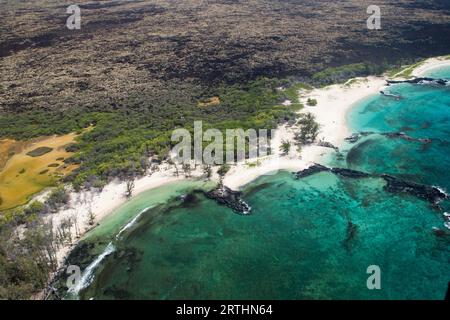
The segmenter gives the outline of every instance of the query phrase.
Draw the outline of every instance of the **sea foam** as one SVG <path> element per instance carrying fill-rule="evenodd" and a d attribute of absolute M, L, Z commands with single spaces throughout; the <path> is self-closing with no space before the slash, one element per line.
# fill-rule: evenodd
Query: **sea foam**
<path fill-rule="evenodd" d="M 155 206 L 151 206 L 147 207 L 141 211 L 129 222 L 120 230 L 116 236 L 116 240 L 120 239 L 120 237 L 123 233 L 124 232 L 133 226 L 141 216 L 143 213 L 154 207 Z"/>
<path fill-rule="evenodd" d="M 103 260 L 105 258 L 116 250 L 116 249 L 112 242 L 110 242 L 101 254 L 90 264 L 88 266 L 83 273 L 81 277 L 75 286 L 69 288 L 68 292 L 74 294 L 78 295 L 79 292 L 84 288 L 85 288 L 91 284 L 94 278 L 94 272 L 99 265 Z"/>

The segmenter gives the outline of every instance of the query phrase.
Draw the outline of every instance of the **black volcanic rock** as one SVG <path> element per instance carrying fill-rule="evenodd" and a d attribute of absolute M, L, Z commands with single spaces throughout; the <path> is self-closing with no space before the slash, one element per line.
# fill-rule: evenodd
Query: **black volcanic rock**
<path fill-rule="evenodd" d="M 445 193 L 438 188 L 437 187 L 420 184 L 403 180 L 387 174 L 382 174 L 381 176 L 387 183 L 384 190 L 394 193 L 407 193 L 426 200 L 432 204 L 436 204 L 448 197 Z"/>
<path fill-rule="evenodd" d="M 371 177 L 384 179 L 387 183 L 384 189 L 393 193 L 406 193 L 425 200 L 439 207 L 438 204 L 443 200 L 448 198 L 448 195 L 438 187 L 426 185 L 404 180 L 388 174 L 373 174 L 357 170 L 345 168 L 331 168 L 318 164 L 314 164 L 308 168 L 294 173 L 293 174 L 294 179 L 300 179 L 320 172 L 327 171 L 339 176 L 343 177 L 356 179 L 361 178 L 369 178 Z"/>
<path fill-rule="evenodd" d="M 371 174 L 365 172 L 344 168 L 330 168 L 319 164 L 315 164 L 303 170 L 294 173 L 294 179 L 298 179 L 312 175 L 321 172 L 325 171 L 329 171 L 337 175 L 344 176 L 342 177 L 357 178 L 364 178 L 371 177 Z"/>
<path fill-rule="evenodd" d="M 313 175 L 320 172 L 326 171 L 330 171 L 330 168 L 327 167 L 319 164 L 315 164 L 303 170 L 293 173 L 295 179 L 298 179 L 303 178 L 308 176 Z"/>
<path fill-rule="evenodd" d="M 361 137 L 362 136 L 358 133 L 354 133 L 350 136 L 345 138 L 346 141 L 350 143 L 356 143 Z"/>
<path fill-rule="evenodd" d="M 371 177 L 371 174 L 364 172 L 350 169 L 342 168 L 332 168 L 331 171 L 332 172 L 335 174 L 345 177 L 354 178 L 366 178 Z"/>
<path fill-rule="evenodd" d="M 448 14 L 450 7 L 449 1 L 439 1 L 439 10 L 434 9 L 438 1 L 424 1 L 418 10 L 411 10 L 418 2 L 413 0 L 394 1 L 388 0 L 376 1 L 383 9 L 383 28 L 374 32 L 363 27 L 367 17 L 367 3 L 357 0 L 335 1 L 299 0 L 269 1 L 265 0 L 243 1 L 213 0 L 205 1 L 183 0 L 135 1 L 82 1 L 80 5 L 82 13 L 81 30 L 68 30 L 65 25 L 68 15 L 63 1 L 23 0 L 3 0 L 0 6 L 0 58 L 2 66 L 0 109 L 11 112 L 54 109 L 63 110 L 83 105 L 94 106 L 127 100 L 130 95 L 146 96 L 145 100 L 159 100 L 161 96 L 181 92 L 189 98 L 197 98 L 203 90 L 224 83 L 243 83 L 261 76 L 279 78 L 293 76 L 299 79 L 305 79 L 324 69 L 354 63 L 367 63 L 377 65 L 386 60 L 387 64 L 397 64 L 401 60 L 413 63 L 419 58 L 448 54 L 450 47 Z M 68 93 L 78 89 L 80 80 L 89 83 L 72 98 Z M 335 81 L 355 75 L 344 72 Z M 178 94 L 174 99 L 186 102 Z M 376 72 L 369 68 L 362 73 Z"/>
<path fill-rule="evenodd" d="M 395 84 L 403 83 L 418 84 L 430 84 L 443 85 L 443 86 L 447 85 L 450 81 L 448 80 L 442 79 L 438 79 L 427 77 L 418 77 L 418 78 L 407 80 L 386 80 L 388 84 L 388 85 Z"/>
<path fill-rule="evenodd" d="M 204 192 L 205 196 L 215 201 L 232 209 L 236 212 L 243 215 L 247 215 L 251 212 L 251 207 L 247 203 L 241 199 L 241 192 L 237 191 L 234 191 L 229 188 L 225 186 L 223 186 L 208 192 Z"/>
<path fill-rule="evenodd" d="M 354 133 L 350 136 L 345 138 L 346 141 L 350 143 L 355 143 L 359 141 L 362 137 L 368 136 L 374 134 L 378 134 L 386 137 L 392 139 L 399 138 L 404 139 L 408 141 L 415 141 L 424 143 L 428 143 L 432 142 L 432 140 L 428 138 L 415 138 L 406 134 L 405 132 L 378 132 L 380 133 L 375 132 L 367 131 L 369 132 L 364 132 Z"/>
<path fill-rule="evenodd" d="M 317 146 L 321 146 L 322 147 L 334 149 L 336 151 L 340 151 L 338 150 L 340 149 L 331 143 L 323 140 L 319 140 L 321 141 L 317 142 Z"/>

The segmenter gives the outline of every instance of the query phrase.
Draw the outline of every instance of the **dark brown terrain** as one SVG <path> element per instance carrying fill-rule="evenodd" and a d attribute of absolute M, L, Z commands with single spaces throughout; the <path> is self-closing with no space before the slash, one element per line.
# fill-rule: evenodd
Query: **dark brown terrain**
<path fill-rule="evenodd" d="M 66 108 L 122 100 L 134 94 L 157 100 L 191 100 L 191 96 L 200 96 L 203 88 L 222 82 L 230 83 L 247 81 L 261 75 L 277 77 L 293 76 L 300 77 L 307 76 L 326 67 L 358 62 L 373 62 L 378 63 L 450 53 L 450 2 L 445 0 L 414 1 L 406 0 L 392 1 L 376 0 L 382 11 L 382 30 L 368 30 L 366 26 L 366 8 L 375 1 L 346 0 L 336 1 L 308 0 L 254 0 L 246 1 L 212 0 L 98 1 L 77 1 L 81 8 L 81 30 L 68 30 L 65 25 L 68 15 L 65 10 L 71 1 L 47 1 L 7 0 L 0 3 L 0 111 L 14 112 L 38 108 Z"/>

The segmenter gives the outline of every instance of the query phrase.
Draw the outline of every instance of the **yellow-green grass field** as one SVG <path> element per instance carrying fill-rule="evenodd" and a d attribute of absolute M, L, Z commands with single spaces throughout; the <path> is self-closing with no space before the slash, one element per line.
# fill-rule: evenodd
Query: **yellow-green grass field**
<path fill-rule="evenodd" d="M 71 133 L 66 135 L 37 138 L 29 141 L 17 141 L 10 139 L 0 140 L 0 210 L 10 209 L 27 203 L 31 196 L 43 190 L 44 188 L 54 186 L 57 182 L 59 178 L 69 173 L 77 167 L 76 165 L 67 165 L 62 161 L 73 154 L 66 151 L 65 147 L 75 141 L 77 134 Z M 52 148 L 44 154 L 37 152 L 38 156 L 31 156 L 29 153 L 39 148 Z"/>

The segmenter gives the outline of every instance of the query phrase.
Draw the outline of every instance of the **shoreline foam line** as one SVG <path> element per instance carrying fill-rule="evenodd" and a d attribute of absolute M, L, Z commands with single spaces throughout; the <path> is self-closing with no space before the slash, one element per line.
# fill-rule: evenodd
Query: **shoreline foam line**
<path fill-rule="evenodd" d="M 69 288 L 68 293 L 78 295 L 81 290 L 85 288 L 91 284 L 94 278 L 94 273 L 97 268 L 100 264 L 105 258 L 116 250 L 116 249 L 112 242 L 110 242 L 101 254 L 90 264 L 86 268 L 81 278 L 75 286 Z"/>
<path fill-rule="evenodd" d="M 121 237 L 120 237 L 122 234 L 123 233 L 134 225 L 135 225 L 137 221 L 142 215 L 144 213 L 152 208 L 156 207 L 155 206 L 155 205 L 144 208 L 143 210 L 142 210 L 131 220 L 119 231 L 115 238 L 117 240 L 121 239 Z"/>

